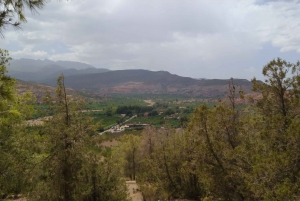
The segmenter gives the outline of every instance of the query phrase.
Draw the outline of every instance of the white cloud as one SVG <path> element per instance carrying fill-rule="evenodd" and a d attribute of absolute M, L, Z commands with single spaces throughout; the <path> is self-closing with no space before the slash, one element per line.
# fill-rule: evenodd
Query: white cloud
<path fill-rule="evenodd" d="M 32 46 L 27 46 L 23 49 L 18 51 L 14 51 L 10 52 L 11 57 L 16 58 L 27 58 L 38 59 L 42 59 L 48 57 L 48 53 L 44 51 L 34 51 L 32 50 Z"/>
<path fill-rule="evenodd" d="M 69 60 L 85 62 L 114 69 L 135 68 L 140 68 L 158 70 L 166 70 L 182 75 L 196 77 L 236 77 L 245 76 L 245 72 L 257 73 L 252 66 L 264 61 L 256 61 L 256 56 L 264 51 L 264 44 L 271 43 L 275 49 L 279 48 L 281 52 L 298 51 L 300 54 L 300 6 L 299 1 L 274 1 L 267 2 L 250 0 L 228 1 L 213 1 L 149 0 L 142 1 L 128 0 L 105 0 L 101 1 L 80 1 L 76 2 L 70 1 L 52 1 L 37 15 L 32 16 L 28 14 L 28 23 L 23 26 L 23 32 L 8 31 L 4 42 L 0 40 L 0 45 L 14 49 L 10 54 L 15 57 L 40 58 L 47 58 L 55 60 Z M 15 51 L 14 45 L 18 43 L 20 50 Z M 52 44 L 60 44 L 59 48 Z"/>
<path fill-rule="evenodd" d="M 244 71 L 248 72 L 253 73 L 257 70 L 252 66 L 252 67 L 245 69 Z"/>

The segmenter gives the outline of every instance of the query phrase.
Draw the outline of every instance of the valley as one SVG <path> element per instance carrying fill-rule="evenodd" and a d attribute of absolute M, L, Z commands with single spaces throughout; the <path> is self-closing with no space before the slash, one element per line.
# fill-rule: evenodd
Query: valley
<path fill-rule="evenodd" d="M 204 201 L 239 201 L 300 200 L 300 63 L 299 59 L 300 41 L 298 36 L 300 1 L 273 1 L 265 0 L 243 1 L 130 1 L 126 0 L 90 1 L 8 0 L 0 0 L 0 57 L 0 201 Z"/>
<path fill-rule="evenodd" d="M 98 130 L 100 134 L 109 133 L 120 133 L 121 135 L 125 132 L 143 130 L 145 126 L 141 125 L 150 125 L 159 128 L 165 127 L 176 128 L 185 128 L 189 121 L 191 115 L 199 105 L 204 104 L 214 107 L 224 98 L 228 92 L 228 87 L 229 80 L 207 79 L 198 80 L 186 77 L 182 77 L 168 73 L 163 71 L 155 72 L 144 70 L 139 70 L 105 71 L 98 73 L 96 68 L 87 64 L 72 62 L 55 62 L 48 60 L 36 60 L 23 59 L 12 61 L 11 70 L 21 72 L 20 66 L 24 65 L 28 67 L 26 73 L 33 73 L 33 77 L 38 78 L 34 73 L 42 74 L 47 79 L 32 79 L 30 82 L 22 80 L 17 80 L 17 92 L 22 95 L 27 91 L 31 92 L 36 98 L 35 113 L 32 120 L 27 121 L 31 125 L 41 125 L 44 119 L 50 114 L 45 107 L 43 98 L 48 93 L 54 97 L 56 93 L 56 79 L 52 76 L 72 70 L 78 73 L 77 75 L 67 73 L 65 79 L 66 90 L 67 94 L 75 100 L 84 100 L 87 104 L 83 111 L 94 119 L 94 123 L 99 125 Z M 239 89 L 249 93 L 251 85 L 249 81 L 241 79 L 234 79 L 234 82 Z M 241 99 L 237 98 L 236 103 L 242 106 L 248 104 L 248 99 Z M 131 126 L 133 125 L 140 125 L 142 126 Z M 47 83 L 47 85 L 41 83 Z"/>
<path fill-rule="evenodd" d="M 74 184 L 81 181 L 81 185 L 100 185 L 94 192 L 98 192 L 107 184 L 118 187 L 119 190 L 106 190 L 104 195 L 112 196 L 111 192 L 119 192 L 116 197 L 120 196 L 122 201 L 126 198 L 139 201 L 143 199 L 150 200 L 154 197 L 172 200 L 165 193 L 181 198 L 195 199 L 199 196 L 209 199 L 201 190 L 195 179 L 206 182 L 200 178 L 208 179 L 212 175 L 225 178 L 225 173 L 217 173 L 207 167 L 216 162 L 215 157 L 223 156 L 222 163 L 226 164 L 226 168 L 236 170 L 234 165 L 226 163 L 227 158 L 235 157 L 235 147 L 241 138 L 245 142 L 237 146 L 248 146 L 247 142 L 249 136 L 253 143 L 256 139 L 243 133 L 252 132 L 247 127 L 264 126 L 259 117 L 261 111 L 269 108 L 259 105 L 268 97 L 265 90 L 262 94 L 261 89 L 267 85 L 258 80 L 230 79 L 226 80 L 212 79 L 204 79 L 198 80 L 171 74 L 165 71 L 129 70 L 123 70 L 79 75 L 59 76 L 55 87 L 54 80 L 47 84 L 17 80 L 15 84 L 18 101 L 13 108 L 5 102 L 9 119 L 15 127 L 20 129 L 11 139 L 23 142 L 20 146 L 25 156 L 33 154 L 27 161 L 23 168 L 33 168 L 36 173 L 31 174 L 35 181 L 32 191 L 38 194 L 39 186 L 34 185 L 48 185 L 47 181 L 58 178 L 47 177 L 45 169 L 61 174 L 60 170 L 55 170 L 57 163 L 69 171 L 77 165 L 72 160 L 78 161 L 82 165 L 78 170 L 78 179 L 73 179 Z M 226 190 L 221 188 L 228 182 L 219 183 L 211 180 L 216 196 L 218 192 L 214 188 L 221 189 L 220 198 Z M 13 118 L 18 114 L 16 109 L 25 115 L 17 119 Z M 178 193 L 172 190 L 177 186 L 170 186 L 175 182 L 179 186 Z M 208 158 L 202 161 L 200 165 L 194 157 Z M 108 172 L 108 176 L 115 179 L 106 181 L 104 172 Z M 217 169 L 222 170 L 222 164 L 217 164 Z M 193 168 L 201 170 L 195 173 Z M 196 182 L 187 189 L 191 182 Z M 156 189 L 155 185 L 164 186 Z M 2 118 L 7 122 L 5 114 Z M 241 153 L 248 149 L 242 148 Z M 250 92 L 253 86 L 255 92 Z M 235 190 L 230 193 L 235 196 Z M 243 171 L 248 172 L 247 166 Z"/>
<path fill-rule="evenodd" d="M 196 79 L 180 76 L 164 71 L 134 70 L 121 70 L 111 71 L 107 69 L 98 69 L 90 65 L 77 62 L 69 62 L 65 61 L 55 62 L 48 60 L 38 60 L 23 59 L 19 60 L 13 60 L 9 70 L 9 75 L 14 78 L 19 79 L 21 84 L 22 81 L 29 81 L 45 85 L 47 86 L 46 88 L 50 89 L 48 86 L 56 87 L 56 78 L 62 73 L 64 74 L 66 87 L 75 91 L 85 93 L 84 97 L 89 93 L 93 96 L 100 96 L 104 97 L 113 94 L 129 94 L 161 95 L 165 95 L 204 98 L 204 99 L 215 98 L 222 98 L 226 96 L 227 92 L 229 79 L 228 80 L 216 79 Z M 251 82 L 245 79 L 234 79 L 234 83 L 238 88 L 238 89 L 250 94 L 252 85 Z M 10 72 L 19 72 L 19 75 L 12 73 Z M 28 73 L 31 77 L 25 77 Z M 23 63 L 25 67 L 21 67 Z M 62 66 L 57 66 L 59 64 Z"/>

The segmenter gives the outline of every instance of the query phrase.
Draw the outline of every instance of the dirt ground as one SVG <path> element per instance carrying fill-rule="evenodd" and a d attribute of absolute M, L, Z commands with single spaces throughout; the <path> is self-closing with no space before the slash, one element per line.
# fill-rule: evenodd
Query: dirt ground
<path fill-rule="evenodd" d="M 151 100 L 145 100 L 143 101 L 149 105 L 147 106 L 152 106 L 156 103 Z"/>
<path fill-rule="evenodd" d="M 126 181 L 126 185 L 128 186 L 128 190 L 129 190 L 130 197 L 132 200 L 133 201 L 143 201 L 143 197 L 141 192 L 140 192 L 137 183 L 136 185 L 136 181 Z"/>
<path fill-rule="evenodd" d="M 105 141 L 101 143 L 101 146 L 106 147 L 112 147 L 120 145 L 118 144 L 120 143 L 116 140 L 111 140 L 113 141 Z"/>

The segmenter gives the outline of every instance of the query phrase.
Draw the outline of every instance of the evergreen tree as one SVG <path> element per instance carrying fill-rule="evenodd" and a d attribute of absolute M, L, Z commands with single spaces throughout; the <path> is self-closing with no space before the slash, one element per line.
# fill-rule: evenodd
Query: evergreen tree
<path fill-rule="evenodd" d="M 138 166 L 139 156 L 139 151 L 141 140 L 139 136 L 135 136 L 131 134 L 127 135 L 125 135 L 120 138 L 121 143 L 120 150 L 121 154 L 125 155 L 124 156 L 125 161 L 124 162 L 124 168 L 126 177 L 130 178 L 130 180 L 136 180 L 136 175 Z"/>
<path fill-rule="evenodd" d="M 263 74 L 266 78 L 264 83 L 259 82 L 255 79 L 252 80 L 253 84 L 253 90 L 261 93 L 262 97 L 256 104 L 258 111 L 255 122 L 255 127 L 251 129 L 251 136 L 252 146 L 250 146 L 252 155 L 251 160 L 253 171 L 247 177 L 249 185 L 257 198 L 263 198 L 267 200 L 293 200 L 300 196 L 298 189 L 300 182 L 298 178 L 300 173 L 299 158 L 298 154 L 300 150 L 299 143 L 300 138 L 299 133 L 300 124 L 299 117 L 299 96 L 300 98 L 299 83 L 300 80 L 299 73 L 300 62 L 293 64 L 279 58 L 268 63 L 263 69 Z"/>
<path fill-rule="evenodd" d="M 42 9 L 47 1 L 48 0 L 1 0 L 0 3 L 1 10 L 0 13 L 0 32 L 2 35 L 2 30 L 6 28 L 8 26 L 12 26 L 16 28 L 18 28 L 21 24 L 22 23 L 26 22 L 26 18 L 24 14 L 24 9 L 28 9 L 33 12 L 37 12 L 37 9 Z"/>
<path fill-rule="evenodd" d="M 35 171 L 33 171 L 32 188 L 29 195 L 30 199 L 35 200 L 42 200 L 40 199 L 53 200 L 70 201 L 75 200 L 98 201 L 109 201 L 126 200 L 127 198 L 125 183 L 119 176 L 118 170 L 108 156 L 105 157 L 99 147 L 99 140 L 96 129 L 99 126 L 94 124 L 93 119 L 89 117 L 87 113 L 83 112 L 84 102 L 67 95 L 64 83 L 64 76 L 62 75 L 57 80 L 58 85 L 55 98 L 54 99 L 47 95 L 45 100 L 51 111 L 52 109 L 53 116 L 47 119 L 39 132 L 40 138 L 39 147 L 40 145 L 40 153 L 36 153 L 37 158 L 35 161 Z"/>
<path fill-rule="evenodd" d="M 28 131 L 24 122 L 31 115 L 33 108 L 31 104 L 34 100 L 31 94 L 27 93 L 21 96 L 16 94 L 15 87 L 15 80 L 6 75 L 6 67 L 10 59 L 7 50 L 0 50 L 0 54 L 1 58 L 0 63 L 0 199 L 5 197 L 10 194 L 16 194 L 20 193 L 25 184 L 25 179 L 24 175 L 29 159 L 30 154 L 27 149 L 27 142 L 25 137 Z"/>
<path fill-rule="evenodd" d="M 67 201 L 76 200 L 81 200 L 86 188 L 88 188 L 84 183 L 80 181 L 82 174 L 82 168 L 85 162 L 85 154 L 88 150 L 90 142 L 90 137 L 95 134 L 96 130 L 91 119 L 86 116 L 81 110 L 83 107 L 83 103 L 78 100 L 72 100 L 72 97 L 68 96 L 64 85 L 64 76 L 60 76 L 57 80 L 58 85 L 55 99 L 52 99 L 49 95 L 46 97 L 46 101 L 49 107 L 53 112 L 54 115 L 46 120 L 40 131 L 41 139 L 44 144 L 40 161 L 37 167 L 38 172 L 35 174 L 39 177 L 33 182 L 36 182 L 33 188 L 33 192 L 32 197 L 37 200 L 41 199 L 54 200 L 63 200 Z"/>
<path fill-rule="evenodd" d="M 128 191 L 127 187 L 125 183 L 125 179 L 123 179 L 122 168 L 120 162 L 118 161 L 118 157 L 112 156 L 115 154 L 114 151 L 104 150 L 97 148 L 92 150 L 90 150 L 86 157 L 88 161 L 87 162 L 84 167 L 85 175 L 85 181 L 88 186 L 87 191 L 83 199 L 85 201 L 117 201 L 121 200 L 124 201 L 128 200 L 127 190 Z"/>

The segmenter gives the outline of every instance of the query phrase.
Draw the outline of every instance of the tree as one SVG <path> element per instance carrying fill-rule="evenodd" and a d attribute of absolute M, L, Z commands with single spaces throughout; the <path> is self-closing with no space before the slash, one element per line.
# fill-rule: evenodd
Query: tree
<path fill-rule="evenodd" d="M 3 36 L 2 32 L 6 27 L 11 26 L 17 28 L 19 28 L 21 24 L 22 23 L 26 22 L 26 18 L 24 14 L 24 9 L 28 9 L 33 12 L 37 12 L 38 9 L 42 9 L 47 1 L 49 0 L 1 0 L 0 3 L 0 9 L 1 7 L 0 14 L 0 32 Z"/>
<path fill-rule="evenodd" d="M 299 103 L 300 90 L 299 85 L 300 78 L 298 75 L 300 66 L 300 62 L 295 63 L 297 64 L 290 63 L 278 58 L 279 59 L 270 61 L 263 69 L 263 74 L 266 78 L 264 83 L 258 82 L 255 78 L 252 80 L 253 86 L 253 91 L 262 93 L 263 98 L 259 100 L 256 105 L 260 109 L 262 113 L 270 117 L 279 116 L 284 119 L 282 120 L 284 129 L 288 126 L 290 119 L 298 116 L 298 110 L 295 111 L 296 107 Z"/>
<path fill-rule="evenodd" d="M 110 155 L 105 153 L 99 145 L 101 142 L 100 136 L 97 135 L 96 129 L 100 125 L 95 125 L 93 121 L 83 109 L 85 106 L 84 102 L 67 95 L 64 83 L 64 76 L 62 75 L 57 80 L 58 85 L 55 98 L 52 98 L 49 94 L 45 96 L 45 101 L 52 112 L 53 116 L 46 119 L 44 125 L 40 126 L 38 133 L 34 136 L 38 139 L 36 143 L 37 148 L 33 155 L 31 171 L 29 178 L 29 188 L 27 193 L 29 200 L 45 200 L 72 201 L 78 200 L 89 201 L 111 201 L 126 200 L 127 198 L 125 182 L 121 179 L 118 167 L 115 164 Z"/>
<path fill-rule="evenodd" d="M 124 161 L 124 170 L 126 177 L 130 178 L 132 180 L 136 180 L 137 165 L 139 158 L 138 154 L 140 145 L 140 140 L 141 140 L 139 136 L 134 136 L 136 135 L 128 134 L 130 135 L 125 135 L 120 138 L 121 144 L 120 148 L 120 152 L 123 154 L 125 160 Z"/>
<path fill-rule="evenodd" d="M 0 100 L 3 101 L 7 100 L 9 101 L 13 101 L 15 97 L 14 90 L 15 80 L 6 75 L 7 71 L 6 67 L 11 59 L 7 50 L 4 50 L 0 49 L 0 54 L 1 58 L 0 63 Z M 3 104 L 2 101 L 0 106 L 4 107 L 1 105 Z M 5 111 L 2 111 L 2 115 L 4 112 Z"/>
<path fill-rule="evenodd" d="M 191 161 L 191 157 L 190 153 L 185 145 L 182 133 L 182 131 L 177 132 L 171 129 L 156 129 L 148 126 L 143 132 L 139 150 L 140 156 L 137 172 L 137 181 L 144 196 L 144 199 L 148 201 L 164 199 L 171 200 L 176 198 L 187 199 L 197 199 L 202 196 L 203 191 L 202 186 L 195 173 L 195 161 Z"/>
<path fill-rule="evenodd" d="M 239 200 L 243 200 L 244 196 L 247 192 L 243 186 L 243 178 L 238 174 L 242 171 L 237 171 L 240 167 L 240 161 L 235 157 L 234 153 L 238 146 L 235 142 L 235 138 L 233 138 L 233 131 L 235 127 L 231 120 L 234 113 L 230 108 L 220 105 L 212 109 L 205 105 L 201 105 L 194 113 L 189 126 L 188 131 L 185 135 L 187 142 L 186 142 L 190 147 L 194 147 L 193 151 L 189 151 L 193 156 L 196 163 L 197 174 L 201 181 L 204 185 L 208 192 L 207 196 L 212 196 L 216 198 Z"/>
<path fill-rule="evenodd" d="M 127 200 L 127 187 L 125 183 L 125 179 L 122 179 L 122 168 L 119 163 L 118 158 L 113 156 L 115 152 L 95 147 L 94 148 L 89 150 L 89 151 L 86 155 L 87 162 L 84 167 L 85 177 L 85 181 L 88 187 L 87 191 L 83 197 L 82 201 L 112 201 Z M 97 137 L 94 137 L 93 141 L 97 141 Z"/>
<path fill-rule="evenodd" d="M 165 111 L 165 115 L 170 115 L 175 113 L 173 109 L 169 108 Z"/>
<path fill-rule="evenodd" d="M 189 120 L 188 117 L 184 116 L 183 116 L 181 117 L 180 118 L 180 123 L 181 127 L 186 128 L 187 125 Z"/>
<path fill-rule="evenodd" d="M 300 124 L 299 117 L 299 102 L 300 98 L 299 83 L 300 80 L 299 73 L 300 62 L 293 64 L 279 58 L 271 61 L 263 68 L 263 74 L 266 78 L 263 84 L 255 79 L 252 80 L 253 86 L 253 90 L 261 93 L 262 97 L 256 104 L 258 113 L 256 116 L 255 127 L 247 132 L 252 132 L 250 141 L 253 141 L 255 145 L 250 146 L 252 155 L 253 171 L 246 177 L 256 197 L 260 198 L 262 197 L 267 200 L 273 200 L 294 199 L 300 195 L 296 187 L 300 186 L 300 182 L 299 178 L 300 172 L 299 142 L 300 138 L 299 133 Z"/>
<path fill-rule="evenodd" d="M 111 107 L 106 110 L 106 115 L 108 116 L 112 116 L 113 112 Z"/>
<path fill-rule="evenodd" d="M 20 193 L 25 184 L 25 171 L 29 158 L 29 153 L 27 145 L 27 138 L 23 137 L 29 133 L 24 122 L 31 114 L 33 109 L 31 104 L 34 100 L 31 94 L 27 93 L 23 95 L 17 95 L 15 88 L 15 80 L 7 76 L 6 75 L 6 67 L 10 59 L 7 51 L 0 49 L 0 54 L 1 58 L 0 63 L 0 199 L 4 199 L 9 194 L 13 193 L 16 195 Z"/>
<path fill-rule="evenodd" d="M 153 110 L 149 112 L 148 115 L 149 116 L 156 116 L 160 113 L 157 112 L 157 110 Z"/>
<path fill-rule="evenodd" d="M 190 153 L 191 158 L 188 162 L 194 165 L 197 173 L 197 176 L 206 190 L 203 196 L 211 196 L 217 199 L 224 199 L 241 200 L 254 199 L 251 191 L 247 186 L 245 175 L 246 174 L 251 171 L 251 164 L 249 164 L 249 155 L 245 154 L 248 150 L 245 144 L 247 137 L 244 130 L 244 123 L 246 115 L 241 111 L 237 109 L 235 99 L 238 95 L 236 90 L 237 86 L 235 86 L 232 79 L 231 79 L 228 86 L 228 101 L 225 100 L 213 108 L 203 105 L 196 109 L 191 118 L 189 126 L 184 134 L 185 152 Z"/>
<path fill-rule="evenodd" d="M 96 132 L 96 127 L 93 123 L 92 119 L 86 116 L 85 112 L 82 112 L 83 102 L 74 99 L 66 94 L 66 90 L 64 84 L 64 76 L 62 75 L 57 80 L 58 85 L 55 99 L 52 99 L 49 95 L 46 97 L 46 101 L 49 107 L 53 112 L 52 118 L 48 118 L 42 127 L 40 133 L 43 147 L 42 148 L 38 163 L 35 174 L 37 176 L 33 182 L 33 191 L 30 196 L 34 199 L 63 200 L 67 201 L 76 200 L 81 200 L 85 194 L 84 192 L 89 188 L 83 180 L 84 173 L 83 168 L 84 164 L 88 162 L 85 155 L 88 151 L 91 144 L 91 138 Z"/>

